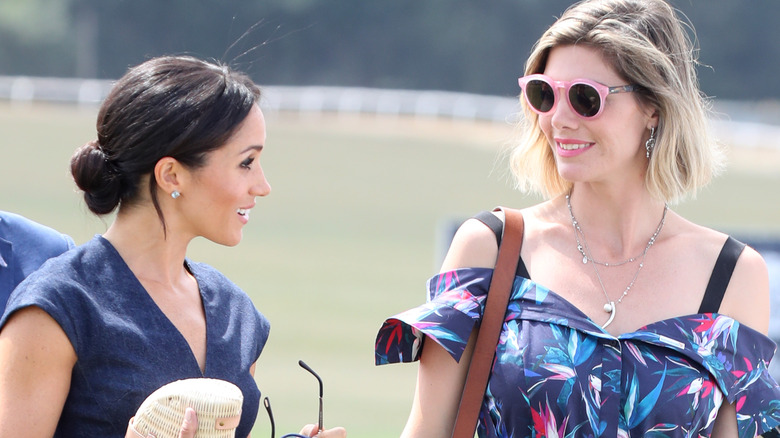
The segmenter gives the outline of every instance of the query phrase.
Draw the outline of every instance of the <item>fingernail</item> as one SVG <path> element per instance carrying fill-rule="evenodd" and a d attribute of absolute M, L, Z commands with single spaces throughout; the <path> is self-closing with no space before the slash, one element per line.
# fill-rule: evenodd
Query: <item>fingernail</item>
<path fill-rule="evenodd" d="M 193 409 L 187 409 L 185 412 L 185 420 L 188 422 L 193 422 L 195 418 L 194 417 L 195 413 Z"/>

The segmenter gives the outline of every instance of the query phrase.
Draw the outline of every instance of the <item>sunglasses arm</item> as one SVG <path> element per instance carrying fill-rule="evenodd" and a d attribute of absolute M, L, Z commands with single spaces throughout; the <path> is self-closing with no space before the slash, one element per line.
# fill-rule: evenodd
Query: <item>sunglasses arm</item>
<path fill-rule="evenodd" d="M 297 363 L 303 368 L 312 374 L 318 380 L 319 386 L 319 409 L 318 428 L 319 432 L 323 430 L 323 384 L 322 380 L 318 374 L 304 362 L 301 360 Z"/>
<path fill-rule="evenodd" d="M 609 94 L 619 93 L 624 92 L 630 92 L 637 91 L 638 87 L 634 85 L 625 85 L 621 86 L 609 87 L 607 89 Z"/>
<path fill-rule="evenodd" d="M 318 427 L 318 431 L 322 431 L 323 429 L 323 399 L 320 395 L 319 400 L 319 410 Z"/>

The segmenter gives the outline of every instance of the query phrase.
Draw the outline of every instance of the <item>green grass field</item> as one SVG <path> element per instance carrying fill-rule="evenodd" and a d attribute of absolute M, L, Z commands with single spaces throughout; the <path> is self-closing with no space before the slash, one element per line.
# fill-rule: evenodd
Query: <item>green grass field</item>
<path fill-rule="evenodd" d="M 404 424 L 413 393 L 416 365 L 373 366 L 373 345 L 376 331 L 384 318 L 424 301 L 424 282 L 437 268 L 437 231 L 442 224 L 497 205 L 521 207 L 537 201 L 513 190 L 501 152 L 511 131 L 506 126 L 482 123 L 357 116 L 268 114 L 268 140 L 262 163 L 274 192 L 259 201 L 239 247 L 226 248 L 201 240 L 193 243 L 189 257 L 214 265 L 243 288 L 272 323 L 271 338 L 258 364 L 257 381 L 263 393 L 272 399 L 278 434 L 296 431 L 306 422 L 316 422 L 317 396 L 316 380 L 296 364 L 301 358 L 321 374 L 325 385 L 325 424 L 346 426 L 351 437 L 397 437 Z M 104 231 L 111 219 L 95 219 L 83 205 L 69 175 L 69 158 L 75 149 L 93 138 L 96 108 L 48 105 L 13 105 L 0 102 L 0 185 L 0 209 L 16 212 L 70 234 L 79 244 Z M 780 236 L 780 151 L 734 151 L 728 172 L 700 194 L 697 200 L 674 206 L 675 210 L 694 221 L 733 233 Z M 264 412 L 260 412 L 253 436 L 269 437 L 269 425 Z"/>

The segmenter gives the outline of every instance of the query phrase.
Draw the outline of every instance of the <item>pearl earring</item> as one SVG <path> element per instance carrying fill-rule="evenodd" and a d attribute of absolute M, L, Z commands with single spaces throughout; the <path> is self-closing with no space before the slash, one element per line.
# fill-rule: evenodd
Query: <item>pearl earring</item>
<path fill-rule="evenodd" d="M 178 190 L 174 190 L 171 194 L 171 196 L 174 200 L 175 199 L 181 196 L 181 194 Z"/>

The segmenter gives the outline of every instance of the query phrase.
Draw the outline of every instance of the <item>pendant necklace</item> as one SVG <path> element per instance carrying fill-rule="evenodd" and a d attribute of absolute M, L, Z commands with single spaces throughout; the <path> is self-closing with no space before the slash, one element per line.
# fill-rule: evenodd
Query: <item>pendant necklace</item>
<path fill-rule="evenodd" d="M 596 275 L 598 281 L 607 301 L 602 310 L 610 314 L 606 324 L 600 326 L 604 329 L 611 324 L 616 315 L 616 307 L 628 293 L 635 282 L 644 265 L 647 253 L 652 246 L 663 228 L 668 207 L 665 203 L 662 217 L 655 231 L 648 241 L 646 246 L 641 254 L 616 263 L 600 262 L 592 258 L 592 253 L 587 244 L 584 233 L 581 228 L 573 213 L 570 198 L 571 193 L 566 195 L 566 200 L 568 209 L 574 230 L 578 250 L 583 256 L 582 263 L 586 264 L 590 261 Z M 599 273 L 596 264 L 608 267 L 615 267 L 636 261 L 639 260 L 639 264 L 630 282 L 616 302 L 610 299 Z"/>

